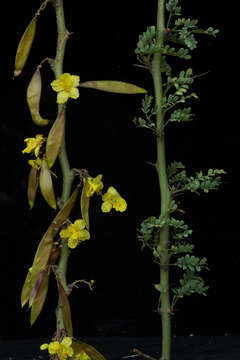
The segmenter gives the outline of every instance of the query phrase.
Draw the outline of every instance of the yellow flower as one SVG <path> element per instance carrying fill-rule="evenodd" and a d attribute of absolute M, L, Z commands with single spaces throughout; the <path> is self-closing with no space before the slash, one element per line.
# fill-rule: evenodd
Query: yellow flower
<path fill-rule="evenodd" d="M 50 355 L 51 353 L 51 355 L 60 353 L 61 349 L 61 346 L 59 342 L 55 341 L 53 342 L 51 342 L 48 347 L 48 351 Z"/>
<path fill-rule="evenodd" d="M 42 145 L 45 140 L 45 139 L 42 134 L 37 134 L 35 138 L 28 138 L 24 139 L 24 142 L 26 142 L 26 147 L 23 151 L 22 149 L 22 153 L 29 153 L 34 152 L 34 153 L 36 157 L 37 158 L 39 154 L 40 149 Z"/>
<path fill-rule="evenodd" d="M 52 355 L 57 355 L 59 360 L 65 360 L 69 357 L 72 357 L 74 353 L 74 351 L 72 347 L 71 348 L 72 343 L 72 339 L 69 337 L 64 337 L 60 344 L 58 341 L 51 342 L 48 344 L 42 344 L 40 347 L 41 350 L 45 350 L 48 349 L 49 354 Z"/>
<path fill-rule="evenodd" d="M 73 348 L 71 347 L 72 343 L 72 339 L 69 337 L 64 337 L 60 345 L 61 345 L 61 353 L 58 355 L 60 360 L 64 360 L 68 358 L 69 357 L 73 356 L 74 352 Z"/>
<path fill-rule="evenodd" d="M 87 180 L 88 182 L 87 197 L 91 197 L 95 192 L 99 193 L 99 191 L 103 189 L 104 186 L 101 180 L 102 179 L 102 175 L 101 174 L 94 178 L 90 178 L 90 176 Z"/>
<path fill-rule="evenodd" d="M 57 92 L 58 92 L 57 99 L 57 103 L 60 104 L 66 103 L 69 97 L 76 99 L 79 97 L 79 91 L 77 88 L 79 85 L 80 77 L 76 75 L 72 75 L 68 73 L 64 73 L 58 79 L 51 82 L 52 89 Z"/>
<path fill-rule="evenodd" d="M 111 212 L 109 211 L 113 208 L 117 211 L 123 212 L 124 211 L 127 209 L 127 205 L 126 201 L 122 198 L 115 188 L 111 186 L 112 187 L 109 187 L 107 191 L 102 197 L 103 203 L 101 208 L 103 212 Z"/>
<path fill-rule="evenodd" d="M 81 351 L 74 356 L 74 360 L 90 360 L 90 358 L 88 354 L 83 350 Z"/>
<path fill-rule="evenodd" d="M 82 219 L 77 219 L 73 224 L 71 223 L 68 227 L 67 229 L 64 229 L 60 231 L 60 236 L 63 238 L 68 238 L 68 246 L 73 249 L 74 248 L 81 242 L 86 240 L 90 239 L 90 233 L 85 229 L 86 225 L 84 220 Z"/>
<path fill-rule="evenodd" d="M 42 161 L 39 157 L 37 159 L 31 160 L 28 161 L 28 164 L 37 170 L 41 169 Z"/>

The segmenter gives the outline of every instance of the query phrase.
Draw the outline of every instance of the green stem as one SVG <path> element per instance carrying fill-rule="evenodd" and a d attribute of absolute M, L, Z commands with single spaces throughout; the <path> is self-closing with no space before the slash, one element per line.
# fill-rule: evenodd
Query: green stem
<path fill-rule="evenodd" d="M 164 121 L 164 112 L 162 108 L 163 100 L 163 87 L 161 69 L 162 56 L 161 49 L 163 45 L 164 38 L 165 22 L 164 16 L 165 12 L 165 0 L 158 0 L 157 20 L 156 41 L 156 47 L 161 50 L 154 54 L 152 66 L 152 72 L 155 96 L 155 103 L 157 111 L 156 115 L 157 135 L 157 158 L 156 167 L 158 175 L 160 191 L 161 210 L 161 214 L 166 214 L 169 206 L 170 196 L 166 167 L 165 148 Z M 158 310 L 161 315 L 162 331 L 162 349 L 161 360 L 170 360 L 171 352 L 171 328 L 170 311 L 169 288 L 169 254 L 168 250 L 169 242 L 169 226 L 166 225 L 160 233 L 159 240 L 159 244 L 162 248 L 162 252 L 160 268 L 160 279 L 161 293 Z"/>
<path fill-rule="evenodd" d="M 56 80 L 63 72 L 63 63 L 65 51 L 66 42 L 69 36 L 69 34 L 66 28 L 65 23 L 63 0 L 52 0 L 56 12 L 57 30 L 58 34 L 57 43 L 56 55 L 53 67 Z M 73 176 L 70 168 L 67 154 L 66 147 L 65 134 L 63 140 L 61 146 L 59 157 L 63 178 L 63 183 L 61 201 L 61 206 L 63 206 L 68 199 L 70 195 Z M 67 281 L 66 280 L 67 267 L 68 259 L 70 252 L 66 243 L 66 241 L 63 245 L 58 266 L 58 277 L 66 293 L 68 293 Z M 62 308 L 60 299 L 59 297 L 58 306 L 56 312 L 57 334 L 59 334 L 62 329 L 65 329 Z M 63 105 L 58 105 L 58 115 L 61 111 Z"/>

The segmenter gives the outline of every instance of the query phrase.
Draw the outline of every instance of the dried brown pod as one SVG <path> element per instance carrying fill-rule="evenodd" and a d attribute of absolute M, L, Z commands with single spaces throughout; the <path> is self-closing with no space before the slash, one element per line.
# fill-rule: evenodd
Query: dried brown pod
<path fill-rule="evenodd" d="M 53 165 L 59 153 L 64 133 L 65 127 L 65 106 L 64 106 L 58 115 L 49 133 L 46 144 L 46 161 L 49 168 L 50 169 Z"/>
<path fill-rule="evenodd" d="M 37 18 L 36 14 L 29 24 L 21 38 L 19 43 L 18 46 L 15 59 L 15 64 L 14 77 L 19 76 L 22 71 L 25 64 L 28 58 L 29 53 L 33 42 L 36 30 Z"/>
<path fill-rule="evenodd" d="M 140 87 L 133 84 L 120 81 L 110 80 L 99 80 L 95 81 L 89 81 L 80 83 L 79 86 L 82 87 L 91 88 L 107 92 L 125 94 L 139 94 L 146 93 L 148 92 L 144 89 Z"/>
<path fill-rule="evenodd" d="M 35 201 L 35 199 L 39 182 L 39 170 L 38 170 L 33 167 L 32 166 L 29 173 L 28 184 L 27 194 L 28 202 L 31 210 L 33 208 Z"/>
<path fill-rule="evenodd" d="M 50 120 L 44 119 L 43 119 L 39 113 L 40 100 L 41 96 L 42 82 L 41 77 L 40 70 L 41 69 L 37 68 L 32 77 L 28 86 L 27 91 L 26 98 L 27 96 L 27 102 L 32 119 L 35 124 L 39 126 L 44 126 L 48 125 L 49 121 Z"/>
<path fill-rule="evenodd" d="M 43 157 L 42 162 L 42 164 L 40 174 L 40 180 L 39 185 L 40 183 L 40 189 L 43 196 L 47 203 L 54 209 L 56 209 L 56 200 L 53 187 L 52 178 L 51 173 L 48 167 L 45 159 Z"/>

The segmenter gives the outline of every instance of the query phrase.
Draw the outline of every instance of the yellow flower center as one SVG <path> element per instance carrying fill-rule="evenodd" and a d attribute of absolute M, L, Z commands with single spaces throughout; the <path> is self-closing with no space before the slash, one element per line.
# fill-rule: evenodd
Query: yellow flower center
<path fill-rule="evenodd" d="M 72 90 L 73 86 L 73 82 L 72 77 L 68 74 L 64 74 L 59 80 L 59 86 L 61 86 L 63 91 L 70 92 Z"/>

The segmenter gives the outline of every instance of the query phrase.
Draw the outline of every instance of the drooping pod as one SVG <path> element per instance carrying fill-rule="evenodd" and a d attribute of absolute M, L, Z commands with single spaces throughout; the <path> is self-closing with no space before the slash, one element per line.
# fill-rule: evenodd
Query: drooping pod
<path fill-rule="evenodd" d="M 59 114 L 56 119 L 49 133 L 46 144 L 46 161 L 49 169 L 52 167 L 59 153 L 64 133 L 65 127 L 65 106 L 64 106 Z"/>
<path fill-rule="evenodd" d="M 40 174 L 40 189 L 43 196 L 43 197 L 49 205 L 50 206 L 54 209 L 56 209 L 56 200 L 54 191 L 53 186 L 52 180 L 51 173 L 48 167 L 45 159 L 43 157 L 42 162 L 42 164 Z"/>
<path fill-rule="evenodd" d="M 21 38 L 19 43 L 18 46 L 15 59 L 15 66 L 14 75 L 15 77 L 20 75 L 27 60 L 34 38 L 36 30 L 37 18 L 36 14 L 29 24 Z"/>
<path fill-rule="evenodd" d="M 28 107 L 31 114 L 32 119 L 35 124 L 39 126 L 46 126 L 49 122 L 49 120 L 45 119 L 43 119 L 39 113 L 40 99 L 41 95 L 42 83 L 41 76 L 39 68 L 37 68 L 37 69 L 34 73 L 31 79 L 27 89 L 27 95 L 26 93 Z"/>
<path fill-rule="evenodd" d="M 33 167 L 32 166 L 29 173 L 28 184 L 27 194 L 28 202 L 31 210 L 33 208 L 35 201 L 35 199 L 39 182 L 39 170 Z"/>

